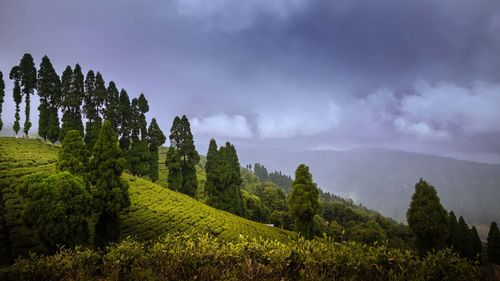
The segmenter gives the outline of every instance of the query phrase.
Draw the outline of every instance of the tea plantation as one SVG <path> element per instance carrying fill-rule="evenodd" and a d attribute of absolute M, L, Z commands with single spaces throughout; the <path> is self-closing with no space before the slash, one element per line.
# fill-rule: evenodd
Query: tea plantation
<path fill-rule="evenodd" d="M 129 191 L 131 199 L 131 206 L 122 213 L 122 237 L 131 236 L 138 240 L 144 241 L 155 238 L 162 234 L 176 232 L 181 232 L 193 229 L 210 233 L 222 239 L 234 239 L 241 234 L 253 237 L 261 237 L 271 239 L 284 240 L 294 234 L 282 230 L 244 219 L 228 213 L 210 207 L 189 197 L 173 191 L 143 179 L 124 174 L 124 178 L 130 183 Z M 55 171 L 55 166 L 58 148 L 37 140 L 29 140 L 9 138 L 0 138 L 0 263 L 4 263 L 26 254 L 31 250 L 36 250 L 37 239 L 32 230 L 24 226 L 21 217 L 22 206 L 16 191 L 17 186 L 21 184 L 25 175 L 36 172 L 40 172 L 49 174 Z"/>

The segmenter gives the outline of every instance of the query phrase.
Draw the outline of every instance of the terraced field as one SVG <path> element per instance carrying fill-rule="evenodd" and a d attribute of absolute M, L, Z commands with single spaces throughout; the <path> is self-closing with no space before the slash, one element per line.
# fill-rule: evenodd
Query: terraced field
<path fill-rule="evenodd" d="M 131 206 L 122 213 L 122 236 L 133 236 L 137 239 L 142 240 L 153 239 L 159 235 L 172 232 L 185 231 L 192 229 L 208 232 L 225 239 L 234 239 L 240 234 L 282 240 L 286 240 L 292 233 L 244 219 L 234 215 L 212 208 L 185 195 L 175 192 L 146 180 L 125 174 L 124 178 L 130 183 Z M 57 148 L 38 140 L 29 140 L 9 138 L 0 138 L 0 264 L 3 260 L 10 260 L 31 250 L 36 250 L 37 240 L 33 232 L 23 225 L 21 218 L 22 207 L 15 188 L 22 183 L 23 176 L 35 172 L 52 173 L 55 169 L 55 164 L 57 160 Z"/>

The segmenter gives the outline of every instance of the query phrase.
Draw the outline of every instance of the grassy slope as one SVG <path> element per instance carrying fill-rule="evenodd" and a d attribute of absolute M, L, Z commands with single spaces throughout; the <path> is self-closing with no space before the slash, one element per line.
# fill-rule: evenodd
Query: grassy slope
<path fill-rule="evenodd" d="M 189 197 L 167 189 L 151 182 L 125 174 L 124 178 L 130 183 L 131 206 L 122 214 L 123 224 L 123 236 L 134 236 L 138 239 L 143 240 L 152 239 L 163 233 L 194 229 L 209 232 L 226 239 L 234 238 L 241 234 L 251 236 L 259 236 L 283 240 L 287 238 L 291 233 L 250 221 L 210 207 Z M 55 171 L 55 163 L 57 159 L 57 148 L 36 140 L 28 140 L 9 138 L 0 138 L 0 192 L 1 196 L 0 213 L 0 257 L 10 253 L 12 258 L 24 253 L 36 246 L 36 238 L 32 231 L 24 226 L 21 220 L 21 203 L 16 193 L 16 188 L 22 181 L 22 176 L 35 172 L 44 172 L 49 174 Z"/>

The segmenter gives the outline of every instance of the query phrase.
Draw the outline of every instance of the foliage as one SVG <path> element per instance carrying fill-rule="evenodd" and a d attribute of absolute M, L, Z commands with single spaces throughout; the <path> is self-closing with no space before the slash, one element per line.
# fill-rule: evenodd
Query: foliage
<path fill-rule="evenodd" d="M 121 150 L 125 153 L 127 152 L 130 146 L 131 142 L 130 136 L 132 128 L 133 122 L 132 110 L 130 101 L 129 97 L 127 93 L 124 89 L 121 89 L 119 96 L 119 116 L 120 116 L 118 124 L 119 124 L 117 132 L 118 134 L 119 142 Z"/>
<path fill-rule="evenodd" d="M 151 156 L 149 166 L 149 175 L 150 179 L 154 182 L 158 180 L 159 176 L 159 167 L 158 163 L 159 159 L 159 148 L 166 140 L 166 138 L 159 126 L 155 118 L 153 118 L 148 129 L 148 133 L 147 137 L 149 144 L 149 149 Z"/>
<path fill-rule="evenodd" d="M 130 171 L 133 175 L 137 175 L 142 177 L 148 175 L 150 172 L 150 166 L 149 168 L 151 156 L 148 146 L 148 143 L 144 140 L 138 140 L 133 142 L 131 147 L 127 154 L 127 158 L 128 166 Z"/>
<path fill-rule="evenodd" d="M 110 121 L 114 131 L 117 132 L 119 127 L 121 115 L 120 110 L 120 95 L 114 81 L 110 81 L 108 85 L 105 102 L 105 107 L 103 110 L 104 119 Z"/>
<path fill-rule="evenodd" d="M 3 79 L 3 74 L 0 70 L 0 131 L 1 131 L 3 127 L 3 123 L 1 118 L 2 108 L 4 100 L 5 92 L 5 83 Z"/>
<path fill-rule="evenodd" d="M 58 162 L 57 167 L 59 171 L 67 171 L 75 175 L 80 176 L 85 179 L 89 170 L 89 152 L 78 130 L 70 130 L 66 135 L 62 143 L 62 146 L 59 152 Z"/>
<path fill-rule="evenodd" d="M 101 252 L 80 248 L 74 250 L 63 249 L 53 256 L 34 256 L 16 261 L 14 265 L 1 269 L 0 279 L 5 280 L 170 280 L 348 280 L 416 280 L 454 280 L 459 281 L 478 280 L 480 276 L 479 269 L 448 250 L 440 251 L 421 258 L 406 250 L 391 249 L 383 245 L 371 246 L 350 242 L 335 243 L 325 239 L 307 241 L 302 239 L 292 240 L 283 243 L 273 240 L 243 236 L 233 241 L 223 241 L 208 234 L 189 233 L 167 235 L 148 245 L 129 239 L 113 245 Z"/>
<path fill-rule="evenodd" d="M 40 98 L 39 112 L 38 133 L 39 136 L 46 140 L 48 139 L 55 143 L 59 136 L 59 119 L 57 115 L 57 110 L 60 103 L 60 80 L 50 60 L 46 55 L 42 59 L 38 73 L 37 88 L 37 92 Z M 54 116 L 54 110 L 56 113 Z"/>
<path fill-rule="evenodd" d="M 180 166 L 181 177 L 178 173 L 179 170 L 175 169 L 171 171 L 169 169 L 169 187 L 175 190 L 177 190 L 192 197 L 196 195 L 198 184 L 196 176 L 196 166 L 200 159 L 198 153 L 195 148 L 193 137 L 187 117 L 185 115 L 180 118 L 176 116 L 173 121 L 169 138 L 171 143 L 171 147 L 176 151 L 171 153 L 172 156 L 176 156 L 169 159 L 167 158 L 166 165 L 176 168 Z M 173 163 L 173 161 L 180 161 L 177 163 Z"/>
<path fill-rule="evenodd" d="M 97 141 L 94 147 L 90 164 L 89 179 L 94 188 L 94 195 L 99 216 L 96 228 L 96 246 L 105 246 L 108 242 L 117 240 L 119 233 L 119 229 L 115 229 L 115 232 L 110 232 L 111 226 L 119 226 L 119 221 L 118 214 L 124 208 L 129 206 L 130 202 L 128 192 L 128 184 L 121 179 L 122 172 L 126 166 L 126 162 L 122 152 L 119 147 L 117 137 L 113 130 L 109 121 L 105 121 L 102 127 Z"/>
<path fill-rule="evenodd" d="M 61 103 L 63 114 L 60 134 L 60 138 L 62 141 L 69 130 L 78 130 L 81 136 L 84 136 L 84 128 L 82 120 L 82 116 L 81 107 L 85 93 L 84 88 L 84 76 L 82 73 L 80 65 L 76 64 L 73 71 L 70 66 L 67 66 L 62 75 L 61 81 L 62 85 L 61 91 L 62 95 Z"/>
<path fill-rule="evenodd" d="M 23 185 L 18 188 L 18 193 L 23 199 L 23 220 L 33 227 L 39 236 L 40 240 L 49 251 L 55 250 L 58 245 L 64 245 L 69 247 L 73 247 L 86 242 L 88 237 L 88 220 L 92 211 L 92 205 L 88 203 L 91 202 L 92 198 L 91 192 L 87 189 L 82 179 L 67 172 L 61 172 L 52 175 L 47 178 L 41 174 L 32 174 L 27 176 Z"/>
<path fill-rule="evenodd" d="M 19 68 L 19 72 L 22 89 L 22 93 L 24 94 L 25 98 L 25 120 L 23 128 L 24 133 L 26 138 L 28 137 L 28 133 L 31 127 L 30 114 L 30 97 L 33 93 L 36 87 L 37 77 L 37 71 L 34 64 L 33 58 L 30 53 L 25 53 L 20 62 Z"/>
<path fill-rule="evenodd" d="M 492 222 L 490 226 L 490 228 L 487 239 L 487 254 L 488 260 L 492 263 L 499 265 L 500 265 L 500 232 L 496 222 Z"/>
<path fill-rule="evenodd" d="M 20 73 L 19 66 L 14 66 L 11 70 L 9 74 L 9 79 L 14 80 L 13 95 L 13 99 L 15 103 L 15 119 L 13 125 L 13 129 L 16 135 L 17 136 L 20 129 L 20 104 L 22 101 L 21 89 L 20 82 Z"/>
<path fill-rule="evenodd" d="M 446 210 L 442 206 L 436 191 L 434 187 L 422 179 L 415 185 L 415 192 L 412 197 L 410 207 L 407 212 L 407 218 L 410 229 L 416 235 L 416 245 L 419 253 L 423 255 L 429 251 L 441 249 L 445 247 L 448 236 L 448 218 Z"/>
<path fill-rule="evenodd" d="M 242 180 L 240 172 L 240 167 L 235 147 L 227 141 L 226 145 L 218 149 L 215 140 L 211 139 L 207 156 L 207 162 L 205 166 L 206 178 L 205 191 L 208 197 L 208 204 L 216 208 L 230 212 L 234 214 L 243 215 L 244 212 L 241 192 L 240 187 Z"/>
<path fill-rule="evenodd" d="M 316 185 L 313 181 L 309 169 L 305 164 L 300 164 L 296 170 L 295 175 L 295 179 L 292 185 L 292 191 L 288 199 L 289 210 L 291 214 L 295 219 L 295 229 L 307 238 L 311 238 L 314 236 L 313 221 L 314 216 L 318 213 L 319 207 L 319 191 Z"/>

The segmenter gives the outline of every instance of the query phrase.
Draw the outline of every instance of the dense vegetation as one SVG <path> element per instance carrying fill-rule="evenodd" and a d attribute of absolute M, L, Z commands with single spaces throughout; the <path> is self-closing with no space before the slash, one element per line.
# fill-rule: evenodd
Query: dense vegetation
<path fill-rule="evenodd" d="M 226 212 L 217 210 L 187 196 L 170 190 L 146 180 L 125 173 L 121 178 L 129 184 L 130 206 L 124 209 L 120 214 L 122 231 L 121 238 L 132 236 L 142 241 L 147 241 L 166 233 L 192 230 L 194 228 L 225 239 L 235 239 L 241 234 L 253 237 L 262 237 L 284 241 L 295 234 L 241 218 Z M 0 260 L 3 264 L 7 263 L 21 255 L 25 255 L 30 251 L 46 252 L 40 246 L 40 242 L 34 229 L 26 225 L 22 219 L 22 201 L 16 191 L 24 183 L 23 176 L 37 172 L 48 176 L 56 172 L 56 166 L 59 148 L 38 140 L 29 140 L 9 138 L 0 138 L 0 192 L 1 196 L 0 205 Z"/>
<path fill-rule="evenodd" d="M 93 250 L 81 248 L 74 250 L 64 249 L 56 255 L 46 257 L 34 256 L 16 261 L 12 266 L 0 270 L 0 279 L 5 280 L 176 280 L 408 280 L 480 280 L 479 268 L 472 265 L 448 250 L 430 254 L 423 258 L 414 255 L 411 251 L 388 248 L 384 245 L 370 246 L 353 242 L 334 243 L 325 239 L 307 241 L 302 239 L 289 240 L 285 243 L 272 240 L 242 236 L 230 242 L 224 241 L 205 234 L 187 233 L 178 235 L 168 235 L 146 245 L 129 239 L 108 248 L 106 252 L 97 252 Z"/>

